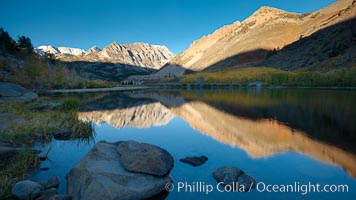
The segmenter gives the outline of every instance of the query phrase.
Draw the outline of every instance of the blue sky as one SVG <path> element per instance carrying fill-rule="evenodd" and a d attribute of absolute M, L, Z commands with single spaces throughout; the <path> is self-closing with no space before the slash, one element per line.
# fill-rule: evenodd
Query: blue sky
<path fill-rule="evenodd" d="M 25 35 L 31 38 L 34 46 L 44 45 L 65 46 L 87 49 L 94 45 L 102 48 L 114 41 L 121 43 L 144 42 L 165 45 L 176 54 L 188 48 L 190 43 L 204 35 L 211 33 L 216 29 L 224 25 L 243 20 L 260 7 L 265 5 L 300 13 L 310 12 L 326 6 L 336 0 L 135 0 L 88 0 L 84 1 L 74 0 L 1 0 L 0 15 L 0 26 L 6 30 L 15 38 L 19 35 Z"/>

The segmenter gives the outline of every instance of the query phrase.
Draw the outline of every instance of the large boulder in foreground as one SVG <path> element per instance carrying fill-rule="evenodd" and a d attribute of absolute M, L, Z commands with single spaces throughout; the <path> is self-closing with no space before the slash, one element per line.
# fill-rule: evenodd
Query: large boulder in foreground
<path fill-rule="evenodd" d="M 124 141 L 120 142 L 117 148 L 121 158 L 120 160 L 122 165 L 129 171 L 134 172 L 145 173 L 154 175 L 159 176 L 164 176 L 168 174 L 172 168 L 174 164 L 174 160 L 172 156 L 165 150 L 159 147 L 149 144 L 145 143 L 141 143 L 134 141 Z"/>
<path fill-rule="evenodd" d="M 10 101 L 21 102 L 30 101 L 35 99 L 39 96 L 37 94 L 26 89 L 19 85 L 12 83 L 0 82 L 0 101 L 6 101 L 4 102 Z"/>
<path fill-rule="evenodd" d="M 99 200 L 114 199 L 118 200 L 125 199 L 144 199 L 152 197 L 160 193 L 165 190 L 165 185 L 172 182 L 172 178 L 168 175 L 161 177 L 143 173 L 134 173 L 129 171 L 124 168 L 120 161 L 121 157 L 117 149 L 119 143 L 98 142 L 87 154 L 67 175 L 67 193 L 72 196 L 74 200 L 85 200 L 94 199 Z"/>

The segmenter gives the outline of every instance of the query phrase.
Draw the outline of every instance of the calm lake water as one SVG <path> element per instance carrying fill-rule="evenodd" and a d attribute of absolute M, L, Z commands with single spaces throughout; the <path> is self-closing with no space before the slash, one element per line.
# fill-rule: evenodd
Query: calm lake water
<path fill-rule="evenodd" d="M 90 120 L 94 122 L 96 131 L 93 141 L 53 141 L 49 144 L 40 145 L 44 151 L 48 151 L 49 160 L 42 162 L 40 167 L 49 167 L 47 171 L 37 171 L 32 174 L 32 179 L 42 181 L 53 175 L 58 175 L 61 179 L 60 191 L 65 192 L 65 175 L 79 162 L 95 143 L 102 140 L 113 142 L 124 140 L 133 140 L 153 144 L 164 148 L 175 157 L 175 165 L 170 174 L 174 179 L 175 188 L 166 199 L 308 199 L 353 199 L 356 195 L 356 91 L 346 90 L 285 89 L 242 89 L 244 90 L 158 92 L 152 91 L 129 93 L 101 94 L 89 98 L 78 114 L 82 120 Z M 299 192 L 260 192 L 256 190 L 247 193 L 227 192 L 219 192 L 215 187 L 212 193 L 177 191 L 177 183 L 184 182 L 192 185 L 197 182 L 216 187 L 216 183 L 211 173 L 218 168 L 226 165 L 238 167 L 264 184 L 303 184 L 338 185 L 348 185 L 348 192 L 322 193 L 313 192 L 303 195 Z M 195 167 L 179 162 L 180 157 L 206 155 L 209 159 L 203 166 Z"/>

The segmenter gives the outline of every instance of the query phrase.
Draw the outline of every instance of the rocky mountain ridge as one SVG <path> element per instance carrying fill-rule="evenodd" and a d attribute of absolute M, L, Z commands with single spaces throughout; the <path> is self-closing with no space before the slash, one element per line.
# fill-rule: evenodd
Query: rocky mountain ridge
<path fill-rule="evenodd" d="M 321 30 L 347 20 L 354 19 L 356 15 L 355 1 L 351 0 L 340 0 L 327 7 L 311 13 L 299 14 L 265 6 L 259 9 L 249 17 L 242 22 L 237 21 L 232 24 L 224 26 L 216 31 L 193 42 L 187 50 L 173 58 L 167 66 L 172 65 L 178 66 L 195 71 L 211 69 L 212 70 L 227 67 L 239 66 L 262 61 L 266 58 L 268 51 L 278 50 L 290 44 Z"/>
<path fill-rule="evenodd" d="M 48 54 L 52 54 L 58 59 L 62 61 L 69 62 L 75 62 L 79 61 L 86 62 L 94 62 L 105 63 L 122 64 L 146 68 L 153 69 L 159 69 L 171 59 L 174 55 L 167 47 L 159 45 L 152 45 L 145 43 L 140 42 L 129 44 L 120 44 L 116 42 L 113 42 L 101 50 L 101 49 L 95 46 L 92 47 L 86 51 L 77 48 L 61 47 L 56 48 L 52 46 L 40 46 L 34 50 L 41 55 Z"/>

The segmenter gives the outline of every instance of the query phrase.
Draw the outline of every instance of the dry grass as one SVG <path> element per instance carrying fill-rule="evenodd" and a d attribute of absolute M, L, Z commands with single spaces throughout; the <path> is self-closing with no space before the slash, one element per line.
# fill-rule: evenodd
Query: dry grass
<path fill-rule="evenodd" d="M 12 185 L 18 181 L 20 180 L 24 180 L 26 177 L 28 170 L 35 168 L 39 163 L 39 161 L 34 151 L 30 150 L 28 150 L 24 153 L 18 154 L 17 156 L 0 168 L 0 199 L 12 199 L 11 193 Z"/>
<path fill-rule="evenodd" d="M 72 132 L 71 138 L 75 141 L 88 143 L 92 141 L 95 133 L 93 125 L 91 122 L 85 122 L 78 119 L 77 112 L 80 105 L 79 100 L 73 97 L 65 97 L 58 100 L 63 102 L 63 104 L 55 108 L 44 111 L 33 109 L 35 107 L 44 104 L 49 103 L 53 100 L 47 97 L 42 97 L 35 102 L 25 103 L 12 103 L 0 104 L 0 113 L 7 113 L 14 114 L 26 120 L 26 122 L 15 125 L 9 129 L 0 131 L 0 141 L 12 144 L 14 146 L 19 147 L 23 147 L 26 149 L 25 153 L 21 153 L 9 162 L 0 168 L 0 199 L 7 199 L 11 197 L 11 187 L 14 182 L 25 179 L 28 169 L 35 167 L 38 163 L 38 161 L 35 151 L 30 150 L 35 142 L 39 142 L 44 143 L 49 142 L 52 138 L 52 134 L 62 130 L 68 130 Z"/>

